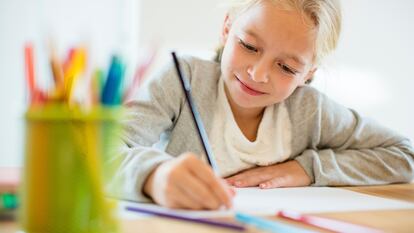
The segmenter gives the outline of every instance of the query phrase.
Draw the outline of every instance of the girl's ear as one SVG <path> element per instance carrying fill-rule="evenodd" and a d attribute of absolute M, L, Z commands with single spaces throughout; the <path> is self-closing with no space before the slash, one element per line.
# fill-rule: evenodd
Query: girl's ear
<path fill-rule="evenodd" d="M 303 82 L 299 85 L 302 86 L 303 86 L 310 83 L 312 80 L 314 73 L 317 71 L 317 67 L 312 68 L 311 71 L 310 69 L 308 73 L 303 80 Z"/>
<path fill-rule="evenodd" d="M 230 18 L 228 14 L 226 14 L 223 24 L 221 37 L 221 41 L 223 45 L 226 43 L 230 30 L 231 26 L 231 22 Z"/>

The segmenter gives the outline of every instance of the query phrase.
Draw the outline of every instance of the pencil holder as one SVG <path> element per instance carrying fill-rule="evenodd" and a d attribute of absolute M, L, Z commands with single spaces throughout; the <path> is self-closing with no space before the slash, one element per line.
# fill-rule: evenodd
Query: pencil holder
<path fill-rule="evenodd" d="M 21 192 L 21 205 L 19 219 L 22 230 L 28 233 L 89 233 L 118 232 L 118 228 L 114 212 L 116 207 L 114 202 L 104 196 L 104 180 L 111 176 L 116 167 L 116 161 L 109 162 L 120 142 L 120 126 L 119 121 L 123 109 L 98 107 L 86 113 L 79 109 L 70 109 L 64 105 L 49 105 L 47 106 L 30 108 L 26 114 L 25 141 L 25 163 L 23 181 Z"/>

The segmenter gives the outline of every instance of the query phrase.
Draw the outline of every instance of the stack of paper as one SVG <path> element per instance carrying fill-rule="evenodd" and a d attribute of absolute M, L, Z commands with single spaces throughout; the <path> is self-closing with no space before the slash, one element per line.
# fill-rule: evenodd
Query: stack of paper
<path fill-rule="evenodd" d="M 337 212 L 350 211 L 384 210 L 395 209 L 414 209 L 414 203 L 378 197 L 360 193 L 340 188 L 320 187 L 300 187 L 296 188 L 284 188 L 270 189 L 248 188 L 241 188 L 236 190 L 237 193 L 233 203 L 233 210 L 203 211 L 171 210 L 152 204 L 147 204 L 132 202 L 122 202 L 120 206 L 121 216 L 126 217 L 145 217 L 146 215 L 125 212 L 125 206 L 137 206 L 155 209 L 161 209 L 188 214 L 194 217 L 220 217 L 233 215 L 236 212 L 242 212 L 257 215 L 275 215 L 278 210 L 290 210 L 305 213 Z"/>

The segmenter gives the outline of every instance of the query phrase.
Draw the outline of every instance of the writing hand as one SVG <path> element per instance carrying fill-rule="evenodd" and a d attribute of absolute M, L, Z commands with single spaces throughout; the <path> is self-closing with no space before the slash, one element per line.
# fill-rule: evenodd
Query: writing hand
<path fill-rule="evenodd" d="M 157 204 L 171 208 L 178 208 L 199 210 L 202 209 L 217 209 L 222 206 L 231 207 L 231 200 L 234 194 L 232 190 L 225 181 L 214 174 L 210 166 L 198 159 L 194 154 L 186 153 L 177 158 L 165 162 L 158 166 L 149 176 L 144 185 L 144 192 L 154 200 Z"/>

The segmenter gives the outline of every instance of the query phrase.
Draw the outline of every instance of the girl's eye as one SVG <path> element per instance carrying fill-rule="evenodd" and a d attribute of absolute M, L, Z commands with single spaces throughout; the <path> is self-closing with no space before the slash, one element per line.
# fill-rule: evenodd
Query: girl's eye
<path fill-rule="evenodd" d="M 285 72 L 289 74 L 295 75 L 296 73 L 297 75 L 297 71 L 284 64 L 280 63 L 278 63 L 279 67 Z"/>
<path fill-rule="evenodd" d="M 239 43 L 246 49 L 252 52 L 258 52 L 258 49 L 251 45 L 243 41 L 244 40 L 239 39 Z"/>

